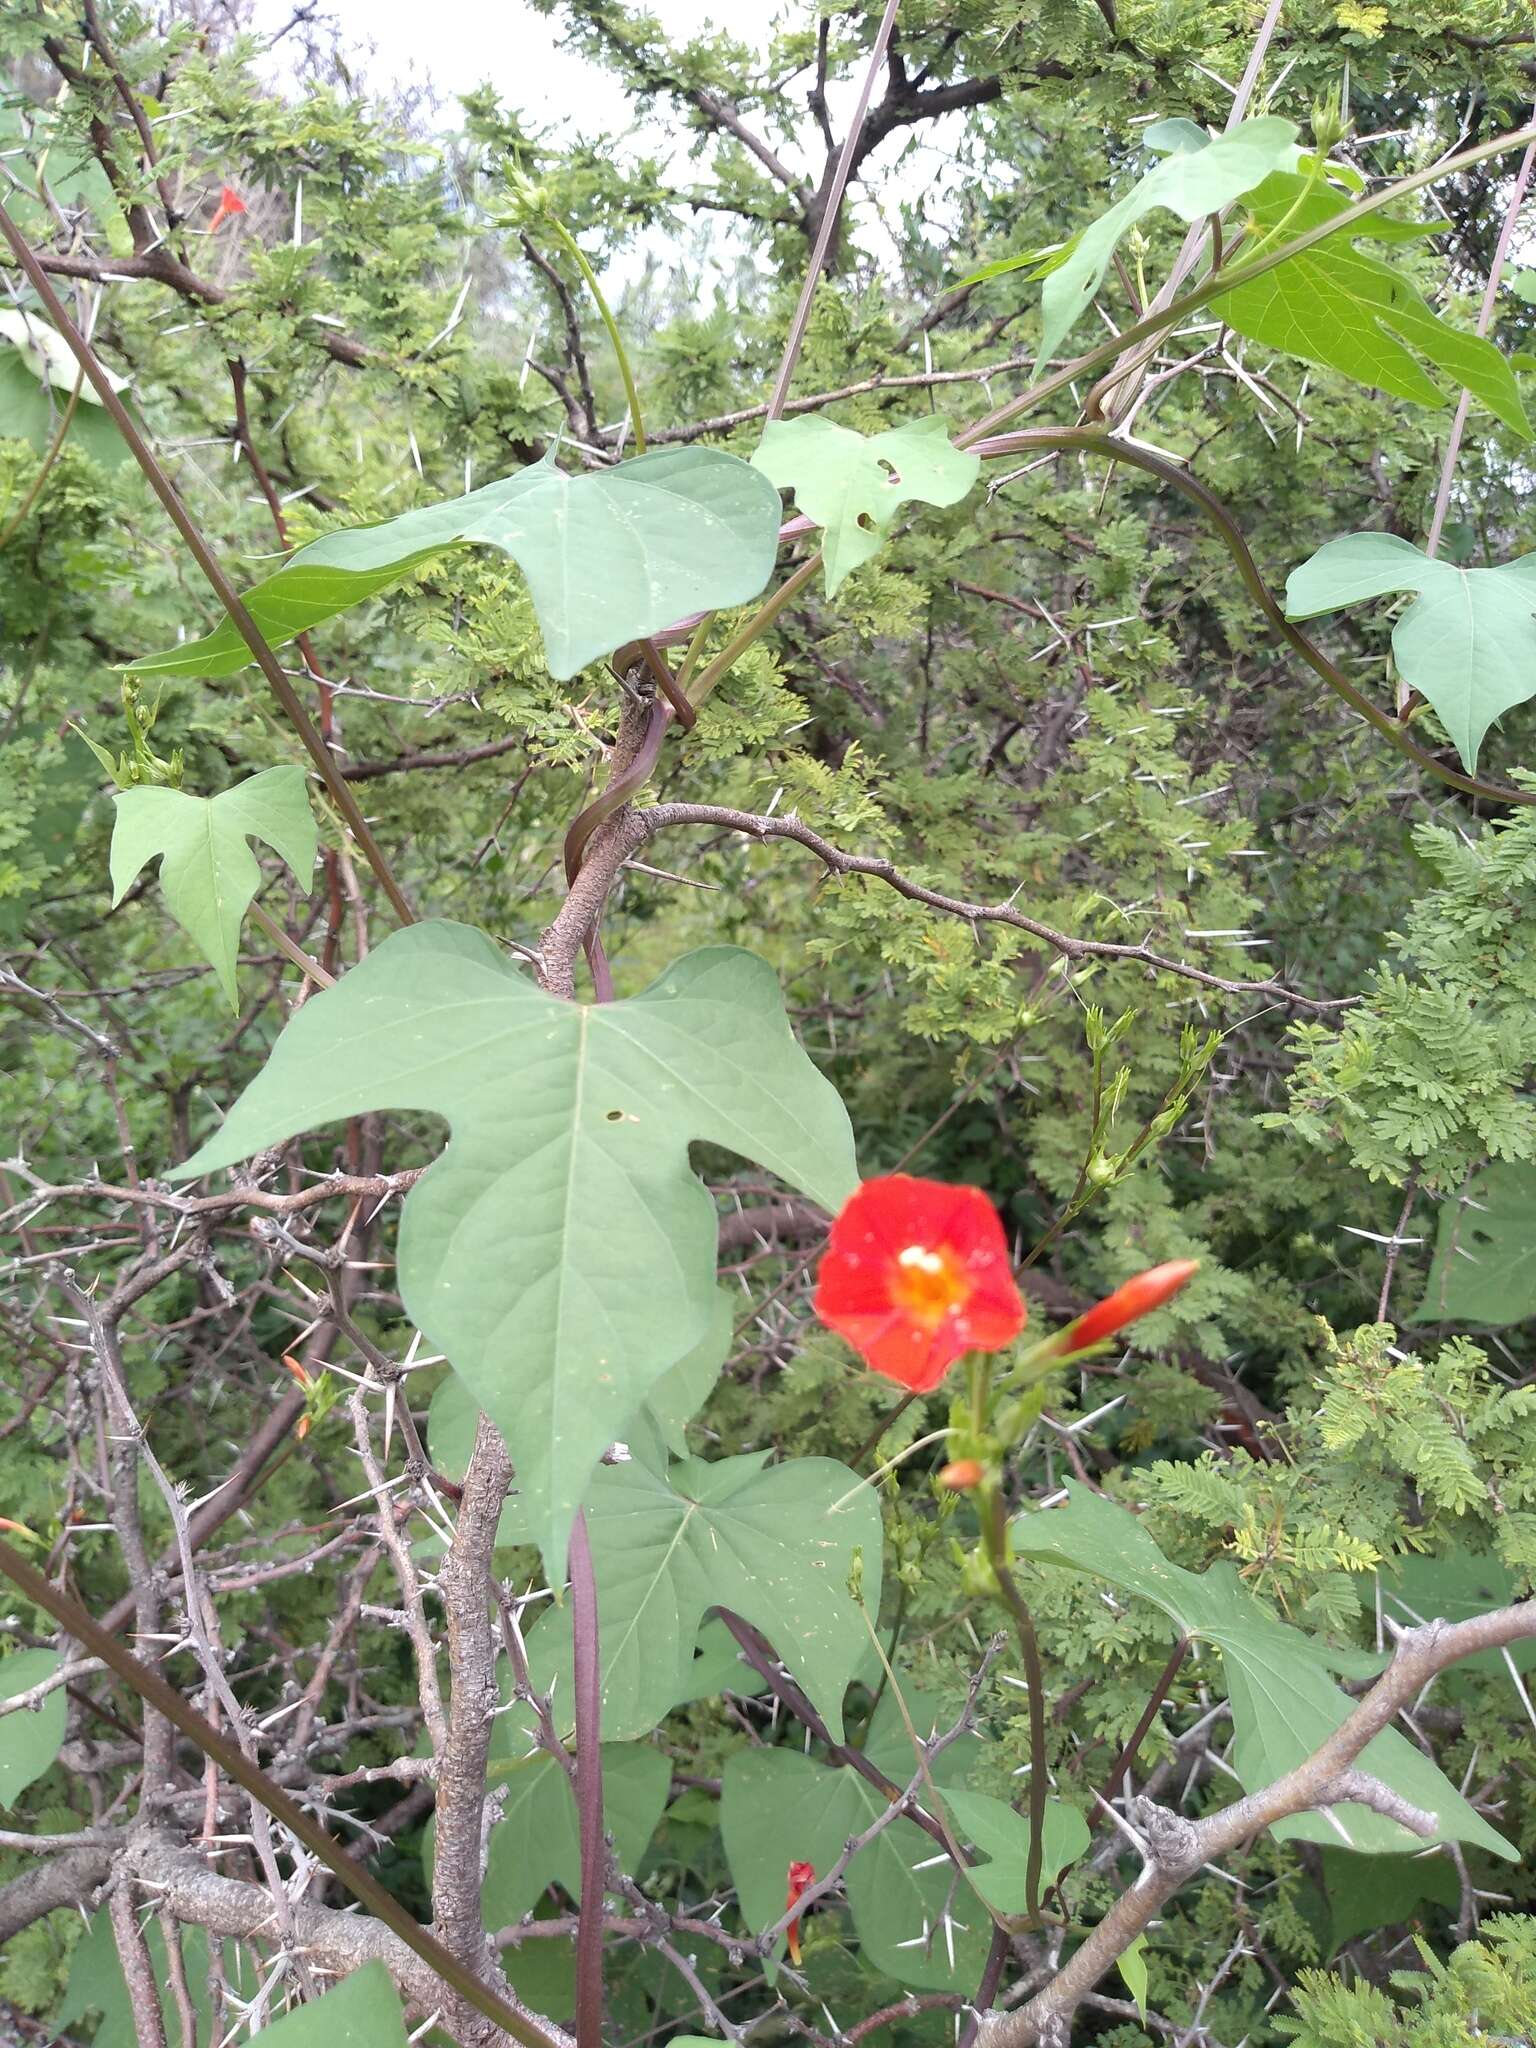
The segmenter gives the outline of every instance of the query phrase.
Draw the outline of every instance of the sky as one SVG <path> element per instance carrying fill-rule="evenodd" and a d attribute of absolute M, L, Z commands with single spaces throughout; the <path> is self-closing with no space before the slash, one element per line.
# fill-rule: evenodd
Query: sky
<path fill-rule="evenodd" d="M 374 52 L 365 72 L 372 85 L 430 82 L 444 100 L 490 80 L 508 103 L 533 113 L 580 109 L 595 127 L 614 126 L 624 119 L 624 99 L 614 82 L 558 48 L 559 25 L 521 0 L 432 0 L 425 8 L 415 0 L 325 0 L 324 11 L 339 23 L 345 39 Z M 651 0 L 651 8 L 673 36 L 688 37 L 712 21 L 728 21 L 731 10 L 712 0 Z M 292 0 L 256 0 L 254 24 L 258 31 L 280 27 L 292 14 Z"/>
<path fill-rule="evenodd" d="M 420 0 L 323 0 L 324 12 L 339 24 L 343 41 L 363 55 L 358 71 L 369 88 L 382 93 L 395 84 L 431 87 L 441 105 L 443 126 L 455 124 L 455 96 L 489 81 L 505 105 L 527 116 L 530 125 L 573 136 L 621 132 L 632 123 L 632 111 L 614 78 L 559 47 L 560 24 L 521 0 Z M 814 21 L 814 0 L 649 0 L 650 9 L 674 38 L 684 39 L 726 21 L 739 39 L 753 15 L 765 25 L 797 5 Z M 962 131 L 965 116 L 954 114 L 924 130 L 923 142 L 880 178 L 880 203 L 887 209 L 942 188 L 949 169 L 947 145 Z M 884 254 L 894 245 L 868 195 L 855 189 L 849 202 L 860 247 Z M 841 136 L 857 95 L 857 78 L 833 82 L 827 97 L 835 131 Z M 294 0 L 255 0 L 253 24 L 258 32 L 280 29 L 292 14 Z M 796 151 L 774 139 L 781 155 L 796 169 L 820 169 L 820 141 L 807 114 L 806 137 L 812 148 L 797 161 Z M 621 287 L 642 269 L 646 252 L 632 249 L 617 257 L 612 281 Z M 665 111 L 635 146 L 667 161 Z M 683 183 L 698 175 L 688 164 L 685 135 L 667 165 Z"/>

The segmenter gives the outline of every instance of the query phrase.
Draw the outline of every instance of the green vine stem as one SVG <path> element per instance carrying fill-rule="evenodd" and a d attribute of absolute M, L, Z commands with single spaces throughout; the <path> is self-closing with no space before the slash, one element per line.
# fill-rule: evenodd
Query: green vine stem
<path fill-rule="evenodd" d="M 1211 273 L 1161 311 L 1148 316 L 991 411 L 956 438 L 958 447 L 976 448 L 1002 426 L 1030 412 L 1089 373 L 1114 362 L 1139 343 L 1157 337 L 1221 294 L 1238 288 L 1404 198 L 1462 170 L 1536 142 L 1536 126 L 1526 126 L 1440 160 L 1339 212 L 1282 246 L 1233 268 Z"/>
<path fill-rule="evenodd" d="M 772 594 L 732 637 L 724 648 L 698 676 L 688 693 L 691 702 L 696 706 L 706 698 L 743 652 L 765 632 L 791 600 L 812 578 L 823 561 L 819 549 L 791 572 Z"/>
<path fill-rule="evenodd" d="M 1039 1924 L 1045 1807 L 1048 1790 L 1044 1674 L 1033 1617 L 1013 1577 L 1008 1558 L 1006 1508 L 1000 1488 L 990 1482 L 980 1503 L 984 1550 L 999 1596 L 1014 1622 L 1024 1664 L 1030 1735 L 1029 1821 L 1030 1841 L 1026 1871 L 1026 1911 L 1029 1924 Z"/>
<path fill-rule="evenodd" d="M 1099 427 L 1026 428 L 970 444 L 986 459 L 1037 451 L 1081 452 L 1137 467 L 1184 494 L 1199 508 L 1226 545 L 1249 592 L 1273 628 L 1334 691 L 1408 759 L 1433 776 L 1464 793 L 1512 806 L 1536 806 L 1536 791 L 1484 781 L 1443 764 L 1416 743 L 1396 718 L 1373 703 L 1303 631 L 1290 621 L 1263 576 L 1235 519 L 1213 492 L 1174 461 L 1140 445 L 1116 437 Z"/>
<path fill-rule="evenodd" d="M 637 454 L 645 454 L 647 446 L 637 386 L 618 326 L 590 262 L 563 221 L 551 211 L 542 217 L 560 245 L 574 261 L 599 313 L 615 355 L 625 391 L 630 420 L 633 427 Z"/>

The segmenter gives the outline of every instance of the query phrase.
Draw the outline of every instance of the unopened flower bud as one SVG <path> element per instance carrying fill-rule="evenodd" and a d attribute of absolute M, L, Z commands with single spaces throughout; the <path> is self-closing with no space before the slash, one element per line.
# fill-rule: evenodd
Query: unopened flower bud
<path fill-rule="evenodd" d="M 958 1492 L 972 1490 L 981 1484 L 985 1476 L 985 1470 L 980 1461 L 974 1458 L 965 1458 L 949 1462 L 938 1475 L 940 1485 Z"/>

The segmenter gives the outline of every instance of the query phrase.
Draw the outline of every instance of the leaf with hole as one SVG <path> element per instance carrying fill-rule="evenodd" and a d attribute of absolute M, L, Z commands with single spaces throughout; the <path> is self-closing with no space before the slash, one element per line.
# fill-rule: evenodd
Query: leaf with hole
<path fill-rule="evenodd" d="M 1536 553 L 1494 567 L 1463 569 L 1452 562 L 1427 556 L 1409 542 L 1386 533 L 1356 533 L 1329 541 L 1290 575 L 1286 589 L 1286 616 L 1300 621 L 1385 595 L 1412 590 L 1416 598 L 1394 622 L 1391 645 L 1400 676 L 1435 709 L 1469 773 L 1475 772 L 1479 749 L 1489 726 L 1505 711 L 1536 694 Z"/>
<path fill-rule="evenodd" d="M 1362 241 L 1395 242 L 1420 238 L 1434 227 L 1372 214 L 1209 302 L 1208 312 L 1255 341 L 1421 405 L 1442 406 L 1448 401 L 1442 382 L 1466 391 L 1524 439 L 1531 433 L 1511 366 L 1487 338 L 1455 328 L 1436 314 L 1402 273 L 1358 245 Z M 1349 202 L 1340 193 L 1287 171 L 1267 179 L 1249 202 L 1250 236 L 1292 238 L 1348 211 Z M 1234 265 L 1240 272 L 1244 254 L 1240 249 Z"/>
<path fill-rule="evenodd" d="M 553 456 L 462 497 L 415 509 L 383 523 L 335 531 L 299 550 L 279 570 L 243 593 L 244 604 L 270 644 L 280 645 L 387 587 L 453 545 L 492 545 L 516 561 L 528 583 L 552 676 L 565 680 L 596 659 L 694 612 L 744 604 L 764 589 L 776 560 L 781 505 L 766 478 L 741 459 L 717 450 L 687 447 L 658 450 L 608 468 L 570 476 L 555 466 Z M 206 636 L 124 665 L 134 673 L 217 677 L 235 673 L 253 658 L 242 636 L 226 617 Z"/>
<path fill-rule="evenodd" d="M 448 1120 L 449 1145 L 404 1200 L 397 1268 L 407 1314 L 451 1363 L 508 1441 L 534 1533 L 554 1577 L 563 1574 L 568 1526 L 599 1461 L 667 1373 L 705 1340 L 718 1314 L 715 1205 L 687 1161 L 689 1140 L 707 1141 L 751 1159 L 835 1212 L 858 1180 L 849 1123 L 837 1094 L 793 1040 L 771 968 L 739 948 L 709 948 L 681 959 L 642 995 L 589 1008 L 545 994 L 480 931 L 429 921 L 396 932 L 294 1017 L 222 1127 L 175 1176 L 191 1178 L 302 1132 L 372 1110 L 418 1111 Z"/>
<path fill-rule="evenodd" d="M 916 500 L 939 508 L 957 503 L 971 491 L 979 474 L 980 457 L 957 448 L 948 440 L 948 423 L 941 415 L 926 415 L 868 437 L 817 415 L 770 422 L 751 461 L 776 486 L 793 491 L 797 509 L 822 528 L 826 589 L 831 596 L 848 574 L 877 553 L 901 505 Z"/>
<path fill-rule="evenodd" d="M 243 918 L 261 885 L 260 869 L 246 841 L 255 836 L 274 848 L 306 889 L 316 856 L 317 831 L 306 793 L 304 770 L 286 764 L 266 770 L 210 799 L 166 787 L 138 786 L 118 792 L 109 862 L 116 906 L 147 862 L 159 857 L 161 888 L 172 916 L 211 965 L 232 1008 L 239 1009 L 235 967 Z"/>
<path fill-rule="evenodd" d="M 841 1738 L 844 1692 L 865 1661 L 868 1635 L 847 1587 L 855 1551 L 862 1551 L 864 1597 L 870 1612 L 878 1612 L 882 1542 L 878 1495 L 857 1474 L 831 1459 L 795 1459 L 763 1469 L 766 1451 L 709 1463 L 684 1459 L 664 1477 L 637 1460 L 600 1470 L 587 1495 L 586 1514 L 597 1586 L 604 1736 L 619 1741 L 649 1730 L 675 1705 L 696 1694 L 695 1646 L 705 1612 L 718 1606 L 738 1614 L 763 1633 L 836 1736 Z M 530 1634 L 529 1655 L 534 1684 L 542 1691 L 553 1681 L 557 1701 L 570 1701 L 570 1630 L 565 1615 L 551 1615 Z"/>
<path fill-rule="evenodd" d="M 1234 1725 L 1233 1765 L 1247 1792 L 1268 1786 L 1307 1760 L 1347 1717 L 1353 1705 L 1329 1675 L 1342 1664 L 1355 1675 L 1370 1667 L 1279 1621 L 1240 1581 L 1230 1563 L 1217 1563 L 1200 1576 L 1169 1564 L 1134 1513 L 1071 1482 L 1066 1506 L 1023 1514 L 1012 1525 L 1013 1544 L 1021 1557 L 1087 1572 L 1158 1606 L 1186 1633 L 1220 1649 Z M 1280 1837 L 1349 1847 L 1371 1853 L 1420 1853 L 1429 1841 L 1463 1841 L 1513 1859 L 1519 1853 L 1467 1803 L 1427 1756 L 1396 1730 L 1388 1728 L 1362 1751 L 1358 1765 L 1413 1805 L 1436 1816 L 1435 1835 L 1422 1838 L 1376 1810 L 1349 1802 L 1282 1820 L 1272 1831 Z"/>
<path fill-rule="evenodd" d="M 66 1729 L 66 1698 L 63 1686 L 56 1686 L 36 1709 L 21 1707 L 0 1715 L 0 1806 L 13 1806 L 22 1792 L 51 1767 L 64 1741 Z M 0 1704 L 30 1690 L 55 1676 L 63 1664 L 55 1651 L 28 1648 L 0 1659 Z"/>
<path fill-rule="evenodd" d="M 1536 1166 L 1524 1161 L 1497 1161 L 1475 1176 L 1461 1193 L 1439 1203 L 1435 1249 L 1423 1299 L 1411 1318 L 1415 1322 L 1449 1322 L 1501 1327 L 1536 1316 Z"/>

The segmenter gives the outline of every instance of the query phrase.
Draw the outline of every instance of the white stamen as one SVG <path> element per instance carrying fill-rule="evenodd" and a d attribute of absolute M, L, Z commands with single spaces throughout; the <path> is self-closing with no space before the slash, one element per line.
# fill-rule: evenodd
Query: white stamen
<path fill-rule="evenodd" d="M 902 1249 L 897 1262 L 904 1268 L 916 1268 L 928 1274 L 936 1274 L 943 1271 L 945 1262 L 941 1254 L 917 1243 Z"/>

